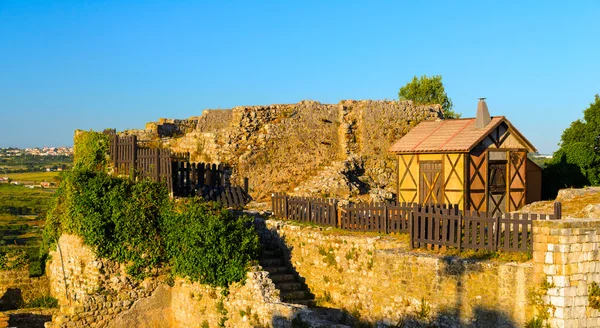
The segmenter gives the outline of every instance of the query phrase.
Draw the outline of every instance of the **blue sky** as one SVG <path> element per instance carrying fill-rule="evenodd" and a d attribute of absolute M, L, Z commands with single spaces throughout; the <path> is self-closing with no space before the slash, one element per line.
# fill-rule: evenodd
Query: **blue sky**
<path fill-rule="evenodd" d="M 333 104 L 343 99 L 395 99 L 399 88 L 414 76 L 440 74 L 457 111 L 468 117 L 474 115 L 478 97 L 486 97 L 491 115 L 505 115 L 543 154 L 556 150 L 562 131 L 574 120 L 583 117 L 582 112 L 600 91 L 600 22 L 600 2 L 566 1 L 363 1 L 213 1 L 20 1 L 0 0 L 0 147 L 18 146 L 71 145 L 74 129 L 143 128 L 145 123 L 162 117 L 183 118 L 201 114 L 202 109 L 277 103 L 295 103 L 307 98 Z"/>

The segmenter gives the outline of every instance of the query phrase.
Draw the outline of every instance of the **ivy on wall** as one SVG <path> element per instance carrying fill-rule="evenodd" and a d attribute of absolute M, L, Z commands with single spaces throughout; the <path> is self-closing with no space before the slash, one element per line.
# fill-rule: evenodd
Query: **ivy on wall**
<path fill-rule="evenodd" d="M 76 136 L 75 166 L 72 171 L 64 174 L 51 208 L 47 216 L 42 247 L 46 250 L 56 242 L 62 233 L 69 233 L 81 236 L 86 244 L 92 246 L 98 255 L 127 265 L 128 274 L 139 279 L 152 274 L 158 269 L 169 267 L 175 275 L 214 286 L 226 287 L 233 282 L 243 280 L 248 266 L 258 255 L 260 244 L 250 218 L 246 216 L 236 216 L 217 203 L 207 203 L 199 199 L 189 199 L 176 202 L 170 199 L 165 185 L 147 180 L 138 181 L 112 176 L 106 173 L 106 153 L 108 149 L 107 136 L 93 132 L 84 132 Z"/>
<path fill-rule="evenodd" d="M 110 136 L 99 132 L 76 130 L 74 138 L 74 169 L 93 170 L 105 170 L 107 166 L 109 154 L 109 150 Z"/>

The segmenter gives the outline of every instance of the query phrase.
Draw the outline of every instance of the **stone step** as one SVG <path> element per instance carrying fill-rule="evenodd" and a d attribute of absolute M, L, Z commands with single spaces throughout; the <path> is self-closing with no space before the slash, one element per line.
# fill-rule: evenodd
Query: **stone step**
<path fill-rule="evenodd" d="M 309 299 L 292 299 L 287 301 L 287 303 L 288 303 L 300 305 L 304 305 L 308 307 L 315 307 L 316 305 L 316 304 L 315 300 Z"/>
<path fill-rule="evenodd" d="M 295 280 L 295 276 L 292 274 L 269 274 L 269 278 L 271 279 L 273 283 L 290 282 L 296 281 Z"/>
<path fill-rule="evenodd" d="M 285 265 L 285 261 L 281 258 L 262 258 L 264 259 L 259 259 L 259 262 L 261 266 L 266 267 L 276 267 L 283 266 Z"/>
<path fill-rule="evenodd" d="M 274 258 L 283 256 L 283 253 L 280 248 L 273 250 L 263 250 L 262 253 L 262 257 L 267 258 Z"/>
<path fill-rule="evenodd" d="M 311 295 L 308 291 L 304 290 L 299 290 L 295 291 L 281 291 L 280 294 L 281 300 L 285 302 L 289 302 L 289 300 L 307 299 L 311 299 Z"/>
<path fill-rule="evenodd" d="M 275 283 L 275 287 L 281 291 L 281 292 L 294 291 L 305 291 L 307 287 L 303 284 L 298 282 L 283 282 L 281 283 Z"/>
<path fill-rule="evenodd" d="M 289 267 L 285 266 L 276 266 L 274 267 L 263 267 L 263 269 L 271 274 L 285 273 L 289 273 L 290 271 Z"/>

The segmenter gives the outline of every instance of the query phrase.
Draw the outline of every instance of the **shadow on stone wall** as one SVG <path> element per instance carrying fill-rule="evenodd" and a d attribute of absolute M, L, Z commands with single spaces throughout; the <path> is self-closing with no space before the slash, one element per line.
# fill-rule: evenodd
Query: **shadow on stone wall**
<path fill-rule="evenodd" d="M 17 288 L 8 288 L 0 299 L 0 311 L 4 311 L 13 310 L 18 308 L 23 305 L 24 301 L 22 295 L 21 289 Z"/>
<path fill-rule="evenodd" d="M 350 309 L 336 309 L 314 308 L 310 309 L 313 313 L 306 321 L 304 316 L 296 316 L 291 321 L 283 317 L 274 317 L 272 321 L 273 327 L 328 327 L 320 325 L 324 322 L 331 322 L 352 327 L 401 327 L 405 328 L 416 327 L 453 327 L 485 328 L 497 327 L 514 328 L 522 326 L 513 320 L 509 314 L 497 309 L 492 309 L 476 304 L 468 314 L 464 312 L 472 305 L 464 303 L 469 299 L 464 286 L 468 274 L 476 273 L 483 271 L 477 264 L 478 260 L 466 260 L 461 258 L 449 256 L 441 259 L 444 265 L 440 266 L 439 275 L 454 277 L 456 285 L 456 294 L 453 306 L 436 313 L 411 313 L 404 316 L 397 322 L 393 322 L 388 318 L 382 318 L 374 322 L 356 319 L 349 314 Z M 287 261 L 291 263 L 291 254 L 293 247 L 286 243 L 285 237 L 280 235 L 275 229 L 268 229 L 263 219 L 255 220 L 257 229 L 263 240 L 269 240 L 278 244 L 286 253 Z M 330 317 L 329 313 L 338 313 L 343 315 Z M 428 311 L 432 311 L 430 307 Z"/>
<path fill-rule="evenodd" d="M 27 313 L 21 314 L 11 314 L 9 321 L 9 327 L 28 328 L 43 328 L 45 327 L 44 323 L 52 321 L 52 315 L 46 315 Z"/>

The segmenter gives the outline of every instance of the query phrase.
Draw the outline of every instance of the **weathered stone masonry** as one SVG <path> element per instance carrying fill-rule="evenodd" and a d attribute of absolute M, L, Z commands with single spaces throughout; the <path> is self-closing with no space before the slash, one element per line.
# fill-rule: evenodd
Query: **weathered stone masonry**
<path fill-rule="evenodd" d="M 549 288 L 544 298 L 549 307 L 550 317 L 550 324 L 554 327 L 600 327 L 600 311 L 589 307 L 588 296 L 589 289 L 592 282 L 600 283 L 600 236 L 598 232 L 600 228 L 600 219 L 568 219 L 557 221 L 535 221 L 533 226 L 534 236 L 534 248 L 533 259 L 535 284 L 540 285 L 545 281 Z"/>
<path fill-rule="evenodd" d="M 532 263 L 512 263 L 478 262 L 454 258 L 446 258 L 424 253 L 408 252 L 406 243 L 389 237 L 354 235 L 343 235 L 339 233 L 329 233 L 321 228 L 292 226 L 281 221 L 267 220 L 266 224 L 285 244 L 290 251 L 290 260 L 300 275 L 305 278 L 310 289 L 324 305 L 345 310 L 366 321 L 395 324 L 404 316 L 415 313 L 420 307 L 422 300 L 431 306 L 430 318 L 445 326 L 456 327 L 475 324 L 479 327 L 520 327 L 533 316 L 533 309 L 527 300 L 532 286 Z"/>
<path fill-rule="evenodd" d="M 23 267 L 25 268 L 14 270 L 0 271 L 0 296 L 3 295 L 3 299 L 0 303 L 0 309 L 6 306 L 6 307 L 11 308 L 16 306 L 18 302 L 22 302 L 26 303 L 40 297 L 49 295 L 48 281 L 45 276 L 39 277 L 29 277 L 29 271 L 28 267 Z M 12 292 L 7 293 L 10 289 Z"/>

